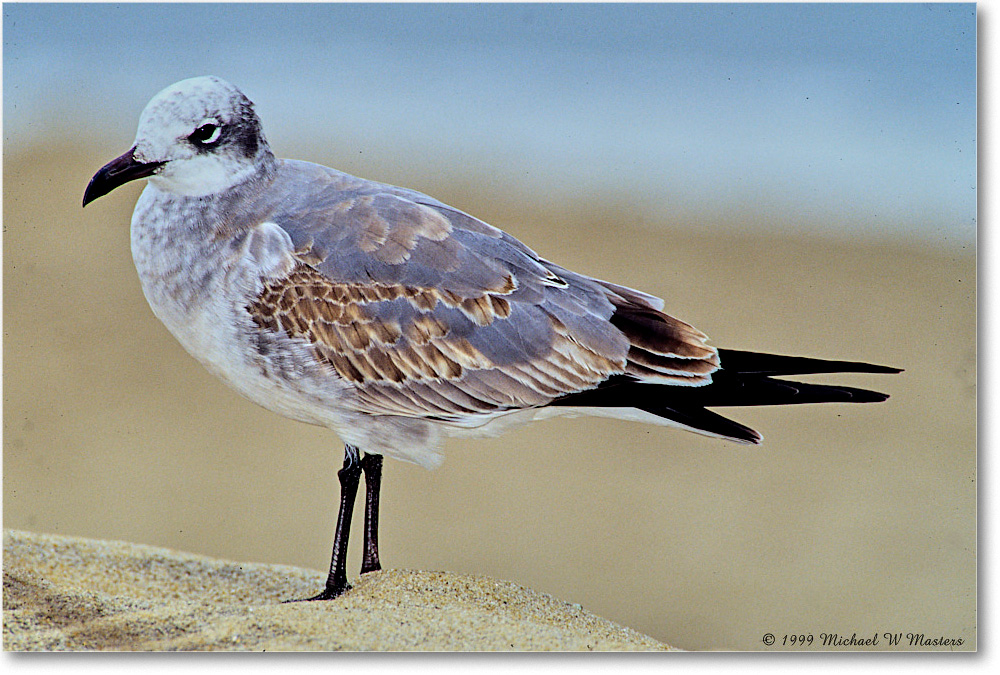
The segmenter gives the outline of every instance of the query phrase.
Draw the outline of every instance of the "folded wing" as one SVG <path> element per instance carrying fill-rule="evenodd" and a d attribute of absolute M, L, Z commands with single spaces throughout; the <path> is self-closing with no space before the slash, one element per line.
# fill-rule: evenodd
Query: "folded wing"
<path fill-rule="evenodd" d="M 497 229 L 419 193 L 354 179 L 332 172 L 326 184 L 320 176 L 312 178 L 317 193 L 293 209 L 279 205 L 271 208 L 270 220 L 290 234 L 298 263 L 288 275 L 265 280 L 264 288 L 247 309 L 258 327 L 308 341 L 319 359 L 355 387 L 357 404 L 364 412 L 421 417 L 461 423 L 471 417 L 545 405 L 566 395 L 591 390 L 615 376 L 688 388 L 708 384 L 719 363 L 717 353 L 698 330 L 659 311 L 662 302 L 643 293 L 576 274 L 544 260 L 520 242 Z"/>

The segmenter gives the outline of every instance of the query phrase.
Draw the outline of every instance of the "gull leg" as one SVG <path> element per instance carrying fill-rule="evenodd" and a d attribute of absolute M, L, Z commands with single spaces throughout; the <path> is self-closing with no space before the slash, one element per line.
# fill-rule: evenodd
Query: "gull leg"
<path fill-rule="evenodd" d="M 307 600 L 326 600 L 338 597 L 351 588 L 346 576 L 346 562 L 352 515 L 355 500 L 362 470 L 359 461 L 358 449 L 350 445 L 345 445 L 345 458 L 343 468 L 337 473 L 341 486 L 341 498 L 331 560 L 330 570 L 325 588 L 322 592 Z"/>
<path fill-rule="evenodd" d="M 364 555 L 361 570 L 362 574 L 381 569 L 378 550 L 378 525 L 379 499 L 383 456 L 378 454 L 370 454 L 366 453 L 361 460 L 361 467 L 364 472 L 366 484 L 366 494 L 364 532 Z"/>

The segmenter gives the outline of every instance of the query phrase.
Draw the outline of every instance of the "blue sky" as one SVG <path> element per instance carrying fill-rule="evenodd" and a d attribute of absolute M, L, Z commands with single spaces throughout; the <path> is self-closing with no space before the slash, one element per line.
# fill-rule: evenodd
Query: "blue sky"
<path fill-rule="evenodd" d="M 4 4 L 4 145 L 8 153 L 48 139 L 79 138 L 87 148 L 107 143 L 109 158 L 128 148 L 139 112 L 152 95 L 175 80 L 211 72 L 233 81 L 257 103 L 268 136 L 279 155 L 303 158 L 422 189 L 451 180 L 478 181 L 506 198 L 612 200 L 635 205 L 637 221 L 649 226 L 678 215 L 796 231 L 964 246 L 974 241 L 976 222 L 976 12 L 974 4 L 914 5 L 649 5 L 343 5 L 130 5 Z"/>

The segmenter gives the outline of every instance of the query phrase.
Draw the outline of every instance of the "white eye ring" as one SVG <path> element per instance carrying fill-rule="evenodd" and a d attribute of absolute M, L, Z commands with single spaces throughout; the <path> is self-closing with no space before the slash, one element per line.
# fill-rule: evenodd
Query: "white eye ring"
<path fill-rule="evenodd" d="M 208 118 L 201 123 L 190 136 L 193 142 L 203 145 L 208 145 L 216 142 L 219 138 L 221 134 L 222 128 L 216 119 L 212 118 Z"/>

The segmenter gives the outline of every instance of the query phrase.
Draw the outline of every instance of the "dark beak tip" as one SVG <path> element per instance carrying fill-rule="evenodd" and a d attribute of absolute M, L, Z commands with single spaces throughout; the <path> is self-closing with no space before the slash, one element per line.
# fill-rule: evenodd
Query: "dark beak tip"
<path fill-rule="evenodd" d="M 91 202 L 109 193 L 127 182 L 152 175 L 162 166 L 164 162 L 141 163 L 134 156 L 135 147 L 105 165 L 94 174 L 87 186 L 82 201 L 82 207 L 86 207 Z"/>
<path fill-rule="evenodd" d="M 102 169 L 89 182 L 83 196 L 82 203 L 82 207 L 86 207 L 90 203 L 103 196 L 120 185 L 115 184 L 113 180 L 107 178 L 101 175 Z"/>
<path fill-rule="evenodd" d="M 102 195 L 97 195 L 95 190 L 93 189 L 94 183 L 93 177 L 88 184 L 82 199 L 82 207 L 84 208 L 90 203 Z"/>

